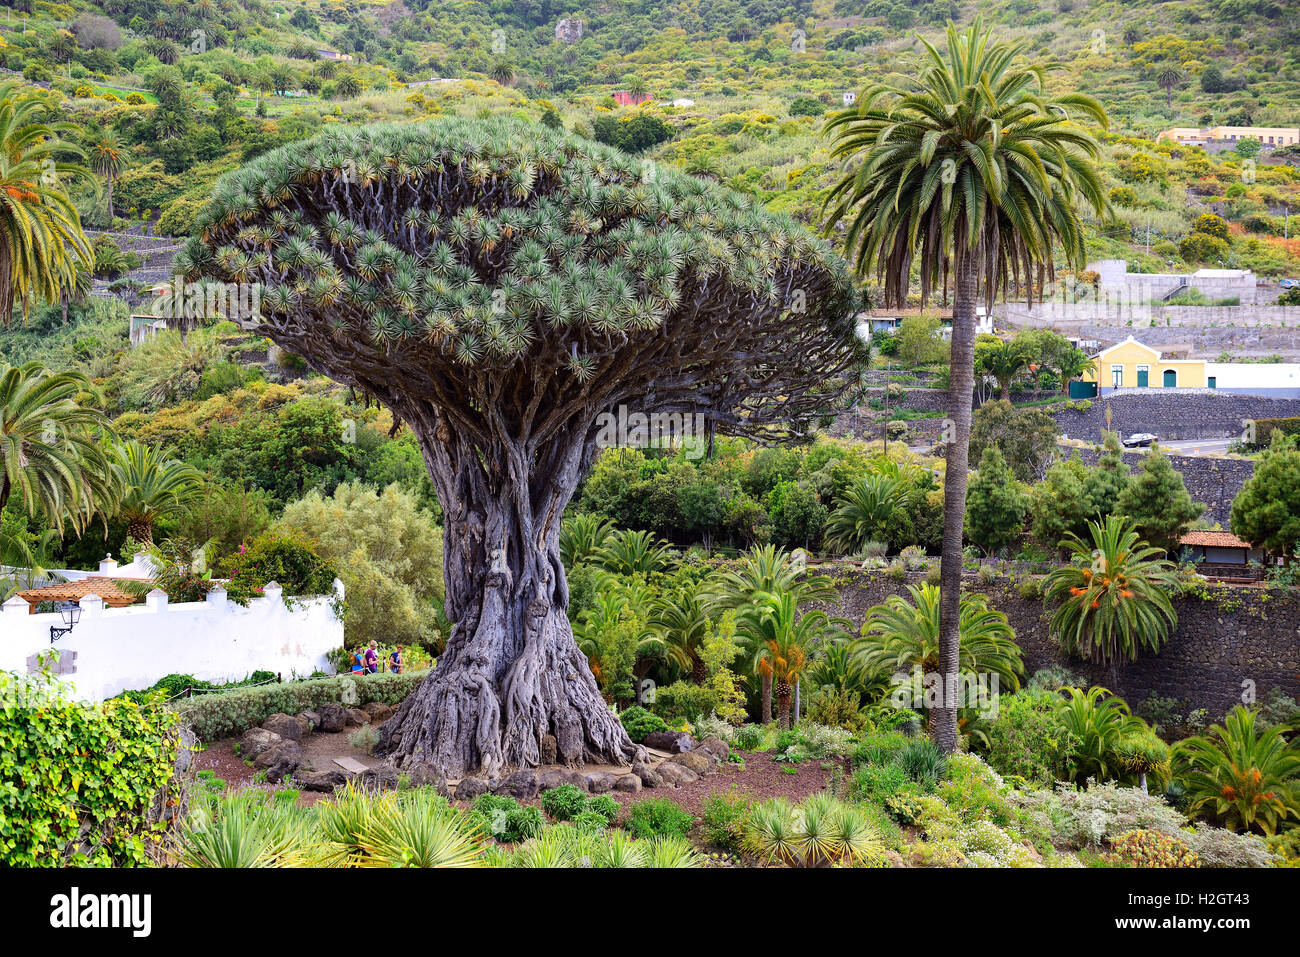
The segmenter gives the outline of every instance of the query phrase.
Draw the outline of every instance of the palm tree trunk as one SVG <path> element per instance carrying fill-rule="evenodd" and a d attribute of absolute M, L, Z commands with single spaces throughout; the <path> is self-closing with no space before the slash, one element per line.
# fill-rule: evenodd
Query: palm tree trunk
<path fill-rule="evenodd" d="M 793 718 L 796 724 L 800 721 L 801 715 L 801 680 L 797 679 L 794 685 Z"/>
<path fill-rule="evenodd" d="M 949 416 L 952 423 L 951 440 L 946 448 L 945 491 L 945 511 L 940 570 L 940 611 L 939 668 L 942 678 L 941 704 L 931 716 L 931 729 L 935 742 L 944 753 L 954 753 L 958 747 L 957 701 L 960 642 L 959 627 L 963 529 L 968 476 L 969 442 L 972 416 L 971 403 L 974 376 L 975 306 L 979 257 L 958 245 L 950 363 Z"/>
<path fill-rule="evenodd" d="M 765 725 L 771 723 L 772 719 L 772 680 L 770 675 L 761 675 L 762 687 L 761 723 Z"/>
<path fill-rule="evenodd" d="M 786 730 L 790 729 L 791 697 L 791 686 L 785 680 L 778 680 L 775 686 L 775 692 L 777 700 L 780 725 L 781 729 Z"/>
<path fill-rule="evenodd" d="M 708 676 L 707 669 L 702 659 L 693 655 L 692 668 L 692 682 L 697 685 L 703 685 Z"/>

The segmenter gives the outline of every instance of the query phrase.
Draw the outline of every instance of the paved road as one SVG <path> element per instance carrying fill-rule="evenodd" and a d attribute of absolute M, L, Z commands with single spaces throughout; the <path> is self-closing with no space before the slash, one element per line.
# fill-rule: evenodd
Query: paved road
<path fill-rule="evenodd" d="M 1227 452 L 1230 445 L 1235 442 L 1236 438 L 1213 438 L 1207 439 L 1160 442 L 1162 449 L 1171 454 L 1185 455 L 1190 456 L 1201 455 L 1222 454 Z M 1144 448 L 1136 451 L 1145 451 Z"/>

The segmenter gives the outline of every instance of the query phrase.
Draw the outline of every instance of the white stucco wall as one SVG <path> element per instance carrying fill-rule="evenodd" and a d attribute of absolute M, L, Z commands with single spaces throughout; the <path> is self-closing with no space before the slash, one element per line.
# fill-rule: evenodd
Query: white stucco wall
<path fill-rule="evenodd" d="M 170 604 L 162 591 L 152 592 L 144 605 L 106 609 L 98 596 L 90 595 L 80 599 L 81 617 L 74 630 L 51 645 L 50 626 L 64 626 L 60 613 L 29 614 L 28 602 L 16 597 L 5 603 L 0 619 L 0 670 L 27 673 L 33 656 L 54 648 L 61 652 L 58 669 L 80 699 L 98 701 L 127 690 L 148 688 L 168 674 L 190 674 L 202 680 L 221 682 L 242 679 L 257 669 L 278 672 L 286 678 L 331 670 L 325 653 L 343 645 L 343 623 L 335 614 L 330 596 L 291 600 L 293 608 L 285 606 L 279 586 L 269 582 L 263 598 L 251 600 L 246 608 L 228 600 L 222 589 L 210 593 L 206 601 Z M 336 580 L 335 591 L 341 600 L 344 586 Z"/>
<path fill-rule="evenodd" d="M 1226 363 L 1206 362 L 1206 377 L 1215 377 L 1217 388 L 1246 389 L 1300 389 L 1300 363 Z"/>

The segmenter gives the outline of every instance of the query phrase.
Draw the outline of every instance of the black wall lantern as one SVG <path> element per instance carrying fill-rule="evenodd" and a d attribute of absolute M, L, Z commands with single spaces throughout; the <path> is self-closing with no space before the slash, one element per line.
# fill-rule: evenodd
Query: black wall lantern
<path fill-rule="evenodd" d="M 67 601 L 60 604 L 59 609 L 66 627 L 50 626 L 50 641 L 52 645 L 60 637 L 71 632 L 80 619 L 81 611 L 78 603 L 73 601 Z"/>

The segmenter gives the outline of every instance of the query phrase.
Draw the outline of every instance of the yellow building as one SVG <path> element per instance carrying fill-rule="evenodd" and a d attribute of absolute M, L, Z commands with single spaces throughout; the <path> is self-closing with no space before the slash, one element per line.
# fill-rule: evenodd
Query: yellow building
<path fill-rule="evenodd" d="M 1163 359 L 1160 351 L 1137 341 L 1130 335 L 1127 339 L 1092 356 L 1095 368 L 1082 377 L 1084 381 L 1097 383 L 1099 392 L 1120 388 L 1198 388 L 1213 387 L 1214 383 L 1207 382 L 1206 361 L 1202 359 Z"/>
<path fill-rule="evenodd" d="M 1246 126 L 1216 126 L 1205 128 L 1172 128 L 1157 135 L 1156 140 L 1172 140 L 1184 145 L 1204 145 L 1211 141 L 1234 142 L 1244 139 L 1252 139 L 1257 140 L 1266 147 L 1277 147 L 1295 145 L 1300 142 L 1300 128 L 1273 128 Z"/>

